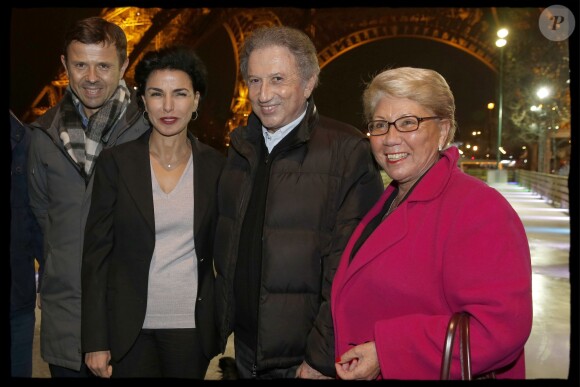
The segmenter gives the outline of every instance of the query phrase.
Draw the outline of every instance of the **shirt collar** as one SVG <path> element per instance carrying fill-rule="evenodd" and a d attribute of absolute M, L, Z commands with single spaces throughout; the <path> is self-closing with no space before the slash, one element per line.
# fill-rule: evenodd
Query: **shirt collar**
<path fill-rule="evenodd" d="M 79 101 L 81 100 L 79 98 L 78 101 L 74 98 L 73 99 L 73 103 L 77 110 L 81 118 L 82 124 L 84 128 L 88 128 L 89 119 L 86 114 L 83 108 L 83 104 Z"/>

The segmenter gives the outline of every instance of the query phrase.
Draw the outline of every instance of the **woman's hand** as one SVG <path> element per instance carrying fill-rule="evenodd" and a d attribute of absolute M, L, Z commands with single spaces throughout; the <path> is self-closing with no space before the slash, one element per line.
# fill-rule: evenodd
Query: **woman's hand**
<path fill-rule="evenodd" d="M 376 350 L 375 342 L 374 341 L 355 346 L 343 354 L 337 361 L 335 365 L 338 378 L 346 380 L 375 380 L 380 373 L 380 367 Z"/>
<path fill-rule="evenodd" d="M 112 374 L 112 367 L 109 363 L 111 358 L 110 351 L 98 351 L 94 352 L 89 352 L 85 354 L 85 362 L 87 366 L 93 374 L 99 377 L 106 378 L 110 378 Z"/>

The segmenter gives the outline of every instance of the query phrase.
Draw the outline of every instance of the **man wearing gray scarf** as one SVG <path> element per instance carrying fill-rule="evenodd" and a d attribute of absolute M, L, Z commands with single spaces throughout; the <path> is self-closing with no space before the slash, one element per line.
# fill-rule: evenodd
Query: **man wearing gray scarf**
<path fill-rule="evenodd" d="M 48 363 L 52 377 L 85 377 L 91 375 L 84 363 L 81 348 L 81 265 L 85 224 L 91 200 L 94 166 L 101 150 L 135 139 L 148 130 L 148 125 L 141 117 L 136 98 L 132 96 L 123 79 L 128 64 L 126 36 L 120 27 L 99 17 L 93 17 L 77 21 L 66 33 L 61 60 L 70 83 L 61 101 L 32 123 L 33 133 L 29 155 L 29 193 L 31 207 L 42 228 L 44 240 L 44 261 L 39 270 L 39 294 L 38 305 L 41 311 L 41 357 Z"/>

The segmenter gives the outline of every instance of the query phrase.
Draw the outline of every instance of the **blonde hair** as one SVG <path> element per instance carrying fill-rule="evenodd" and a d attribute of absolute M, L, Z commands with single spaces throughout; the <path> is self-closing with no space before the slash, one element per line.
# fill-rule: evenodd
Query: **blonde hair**
<path fill-rule="evenodd" d="M 367 85 L 363 93 L 363 100 L 364 116 L 367 121 L 372 120 L 376 106 L 383 97 L 406 98 L 411 100 L 434 112 L 435 115 L 450 120 L 450 129 L 445 142 L 447 145 L 453 141 L 456 129 L 454 97 L 448 84 L 441 74 L 433 70 L 409 67 L 401 67 L 384 70 L 373 78 Z"/>

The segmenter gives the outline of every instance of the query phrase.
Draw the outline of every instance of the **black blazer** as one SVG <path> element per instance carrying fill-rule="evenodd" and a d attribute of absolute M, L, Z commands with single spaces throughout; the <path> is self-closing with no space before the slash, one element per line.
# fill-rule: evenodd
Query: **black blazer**
<path fill-rule="evenodd" d="M 129 351 L 142 327 L 146 313 L 148 274 L 155 243 L 155 231 L 152 186 L 148 142 L 151 131 L 137 139 L 102 151 L 96 163 L 91 205 L 86 223 L 82 267 L 82 314 L 81 323 L 82 353 L 109 350 L 113 360 L 117 361 Z M 218 181 L 225 159 L 220 152 L 200 142 L 189 133 L 192 146 L 194 173 L 194 235 L 198 264 L 198 288 L 195 318 L 204 353 L 210 359 L 218 354 L 217 335 L 214 313 L 214 289 L 213 248 L 217 211 L 216 198 Z"/>

